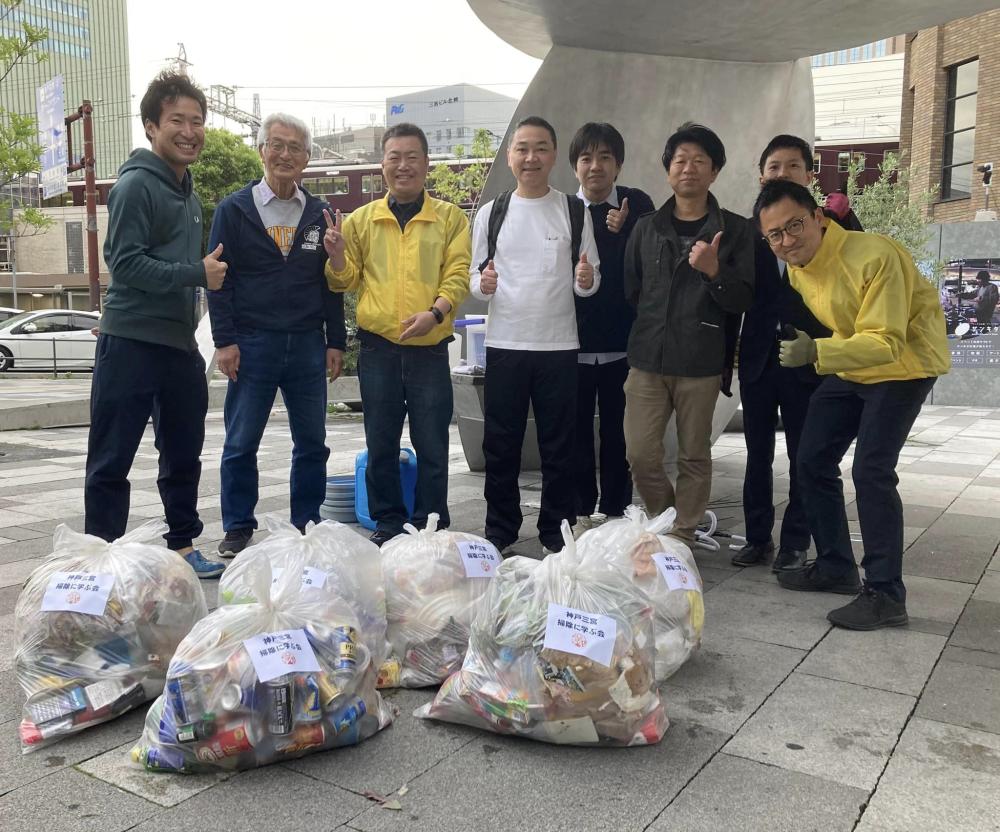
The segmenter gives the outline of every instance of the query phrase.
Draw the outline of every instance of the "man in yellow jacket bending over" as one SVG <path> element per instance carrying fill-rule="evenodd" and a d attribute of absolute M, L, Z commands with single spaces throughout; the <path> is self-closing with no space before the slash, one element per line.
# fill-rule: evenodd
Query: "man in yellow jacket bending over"
<path fill-rule="evenodd" d="M 778 574 L 778 582 L 787 589 L 858 595 L 852 602 L 827 614 L 832 624 L 861 631 L 908 623 L 902 574 L 903 514 L 895 470 L 900 450 L 936 378 L 950 369 L 944 318 L 935 288 L 920 275 L 909 253 L 888 237 L 844 230 L 827 220 L 806 187 L 784 180 L 765 184 L 754 207 L 754 217 L 777 257 L 787 262 L 789 279 L 817 319 L 833 332 L 833 337 L 814 339 L 799 331 L 787 334 L 780 347 L 780 361 L 785 367 L 812 364 L 824 380 L 811 399 L 798 453 L 798 471 L 810 526 L 817 545 L 817 559 L 799 571 Z M 856 438 L 853 474 L 864 552 L 865 585 L 860 583 L 851 544 L 840 476 L 840 460 Z"/>
<path fill-rule="evenodd" d="M 327 212 L 324 242 L 328 257 L 325 276 L 333 292 L 358 291 L 357 319 L 361 344 L 359 374 L 368 456 L 366 483 L 370 515 L 378 526 L 370 539 L 379 546 L 401 532 L 407 520 L 421 529 L 432 511 L 440 515 L 439 528 L 448 527 L 447 484 L 449 431 L 453 402 L 447 346 L 452 339 L 455 311 L 467 296 L 471 246 L 468 219 L 459 207 L 433 198 L 423 190 L 429 166 L 427 137 L 418 126 L 403 123 L 388 128 L 382 136 L 382 167 L 388 187 L 388 197 L 368 204 L 342 221 L 338 210 L 335 221 Z M 399 469 L 400 441 L 404 419 L 408 415 L 411 440 L 419 462 L 412 518 L 405 507 Z"/>

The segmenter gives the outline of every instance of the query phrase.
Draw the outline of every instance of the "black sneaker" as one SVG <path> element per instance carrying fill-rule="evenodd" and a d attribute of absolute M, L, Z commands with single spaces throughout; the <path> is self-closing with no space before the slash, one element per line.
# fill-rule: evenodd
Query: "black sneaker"
<path fill-rule="evenodd" d="M 772 572 L 776 573 L 788 571 L 794 571 L 802 569 L 806 566 L 807 558 L 807 551 L 788 548 L 780 547 L 776 558 L 772 566 Z"/>
<path fill-rule="evenodd" d="M 779 585 L 789 590 L 827 592 L 838 594 L 855 595 L 861 591 L 861 585 L 856 569 L 848 576 L 837 578 L 831 578 L 823 576 L 818 569 L 816 561 L 810 561 L 804 568 L 794 571 L 778 572 L 777 579 Z"/>
<path fill-rule="evenodd" d="M 866 585 L 852 602 L 828 613 L 827 618 L 832 624 L 846 629 L 867 631 L 889 626 L 903 626 L 908 624 L 908 616 L 904 602 L 895 600 L 886 593 Z"/>
<path fill-rule="evenodd" d="M 769 540 L 767 543 L 760 544 L 756 544 L 748 542 L 732 557 L 731 562 L 734 566 L 746 567 L 755 565 L 766 562 L 774 552 L 773 542 Z"/>
<path fill-rule="evenodd" d="M 370 535 L 369 540 L 380 548 L 387 542 L 397 536 L 397 534 L 381 529 L 378 529 Z"/>
<path fill-rule="evenodd" d="M 218 550 L 223 557 L 229 558 L 233 557 L 245 549 L 249 544 L 253 535 L 253 528 L 241 528 L 231 530 L 226 533 L 224 540 L 219 543 Z"/>

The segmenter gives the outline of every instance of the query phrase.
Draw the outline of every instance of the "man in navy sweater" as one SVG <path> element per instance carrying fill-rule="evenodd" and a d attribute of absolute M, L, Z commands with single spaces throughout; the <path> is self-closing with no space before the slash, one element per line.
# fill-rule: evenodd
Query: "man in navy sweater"
<path fill-rule="evenodd" d="M 624 286 L 624 259 L 627 240 L 639 218 L 655 209 L 650 196 L 638 189 L 615 184 L 625 159 L 624 138 L 612 124 L 590 122 L 579 128 L 569 147 L 569 159 L 580 185 L 577 195 L 590 209 L 601 264 L 602 282 L 597 292 L 589 297 L 575 297 L 579 341 L 576 446 L 577 517 L 580 528 L 589 528 L 594 509 L 609 517 L 621 516 L 632 500 L 632 483 L 626 459 L 623 424 L 625 407 L 624 383 L 628 375 L 627 342 L 636 311 L 626 300 Z M 600 503 L 598 497 L 594 436 L 595 403 L 600 417 Z"/>
<path fill-rule="evenodd" d="M 208 294 L 217 365 L 229 379 L 224 412 L 226 435 L 220 471 L 223 527 L 227 533 L 218 550 L 230 558 L 247 546 L 257 525 L 254 511 L 258 498 L 257 451 L 278 389 L 283 395 L 293 442 L 290 484 L 291 522 L 302 531 L 309 521 L 319 522 L 319 508 L 325 496 L 327 458 L 326 435 L 327 374 L 332 381 L 341 371 L 345 338 L 342 296 L 329 291 L 324 275 L 327 257 L 322 240 L 325 224 L 323 209 L 328 205 L 297 186 L 310 154 L 311 134 L 306 125 L 295 117 L 278 113 L 266 117 L 258 133 L 258 147 L 265 169 L 264 177 L 223 200 L 216 210 L 209 245 L 222 244 L 229 277 L 222 289 Z"/>

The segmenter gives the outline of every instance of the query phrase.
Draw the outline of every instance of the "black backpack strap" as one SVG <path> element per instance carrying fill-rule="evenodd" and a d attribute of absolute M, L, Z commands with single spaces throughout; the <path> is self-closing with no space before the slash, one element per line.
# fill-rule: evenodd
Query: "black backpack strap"
<path fill-rule="evenodd" d="M 487 256 L 479 266 L 479 271 L 482 272 L 487 266 L 490 260 L 494 259 L 499 233 L 507 212 L 512 192 L 508 190 L 499 194 L 493 202 L 488 222 L 487 237 L 488 250 Z"/>
<path fill-rule="evenodd" d="M 580 258 L 580 252 L 582 241 L 582 235 L 585 221 L 584 214 L 586 208 L 583 201 L 574 195 L 567 194 L 567 200 L 571 231 L 571 253 L 574 272 Z"/>

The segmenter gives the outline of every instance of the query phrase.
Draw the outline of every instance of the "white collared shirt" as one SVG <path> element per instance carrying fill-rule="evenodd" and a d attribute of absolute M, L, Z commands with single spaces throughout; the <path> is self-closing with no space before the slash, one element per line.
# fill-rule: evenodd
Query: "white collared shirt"
<path fill-rule="evenodd" d="M 610 193 L 600 204 L 608 203 L 613 209 L 619 209 L 619 204 L 617 192 L 617 185 L 613 185 Z M 577 197 L 581 199 L 588 208 L 590 207 L 592 203 L 584 194 L 582 186 L 578 190 Z"/>
<path fill-rule="evenodd" d="M 298 225 L 306 205 L 306 194 L 296 183 L 294 195 L 288 199 L 279 199 L 263 177 L 252 189 L 254 203 L 266 231 L 285 257 L 289 254 L 295 237 Z"/>
<path fill-rule="evenodd" d="M 627 352 L 615 352 L 613 353 L 578 353 L 578 364 L 603 365 L 626 359 Z M 617 211 L 619 207 L 617 185 L 613 185 L 609 195 L 600 204 L 607 204 Z M 594 203 L 587 199 L 581 186 L 578 190 L 577 195 L 588 208 Z"/>

